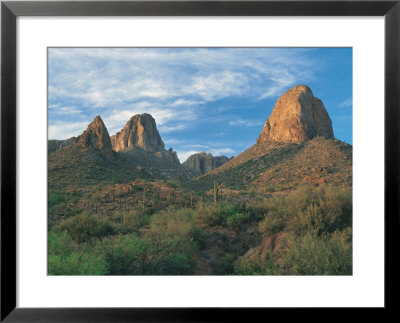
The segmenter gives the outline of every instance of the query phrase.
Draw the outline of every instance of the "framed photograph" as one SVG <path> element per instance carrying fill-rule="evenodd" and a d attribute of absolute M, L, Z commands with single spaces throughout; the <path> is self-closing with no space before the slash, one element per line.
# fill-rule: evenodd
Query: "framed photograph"
<path fill-rule="evenodd" d="M 398 192 L 399 24 L 400 4 L 396 1 L 147 1 L 39 2 L 3 1 L 1 8 L 1 76 L 1 157 L 1 320 L 12 322 L 23 321 L 193 321 L 232 321 L 238 318 L 238 307 L 246 315 L 271 308 L 394 308 L 394 300 L 390 296 L 398 281 L 391 271 L 398 230 Z"/>

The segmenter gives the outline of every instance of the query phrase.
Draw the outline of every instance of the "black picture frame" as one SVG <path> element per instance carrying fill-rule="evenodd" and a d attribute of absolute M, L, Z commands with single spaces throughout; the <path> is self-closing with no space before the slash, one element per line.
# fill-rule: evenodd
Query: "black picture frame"
<path fill-rule="evenodd" d="M 65 2 L 49 1 L 43 2 L 5 1 L 1 2 L 1 283 L 1 321 L 8 322 L 95 322 L 188 321 L 238 321 L 244 313 L 249 321 L 263 314 L 264 309 L 238 309 L 218 308 L 210 309 L 166 308 L 63 308 L 54 309 L 46 308 L 17 308 L 16 271 L 16 162 L 16 81 L 16 19 L 20 16 L 384 16 L 385 22 L 385 217 L 385 310 L 396 310 L 396 291 L 399 284 L 398 274 L 394 273 L 398 252 L 400 194 L 398 185 L 400 176 L 399 166 L 400 160 L 399 126 L 400 116 L 400 0 L 390 1 L 380 1 L 91 1 Z"/>

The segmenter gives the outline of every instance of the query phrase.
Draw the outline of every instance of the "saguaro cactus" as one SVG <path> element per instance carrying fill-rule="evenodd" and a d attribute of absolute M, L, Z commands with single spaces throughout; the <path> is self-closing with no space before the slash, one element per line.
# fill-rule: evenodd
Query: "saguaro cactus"
<path fill-rule="evenodd" d="M 219 193 L 220 189 L 223 187 L 224 183 L 218 184 L 215 180 L 214 182 L 214 204 L 217 204 L 218 203 Z"/>
<path fill-rule="evenodd" d="M 145 205 L 146 193 L 146 189 L 147 188 L 143 187 L 143 196 L 142 207 L 144 213 L 145 210 Z"/>

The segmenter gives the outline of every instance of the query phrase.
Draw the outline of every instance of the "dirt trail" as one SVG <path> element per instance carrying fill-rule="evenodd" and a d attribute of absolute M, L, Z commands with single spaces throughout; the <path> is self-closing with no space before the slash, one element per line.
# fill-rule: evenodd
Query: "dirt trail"
<path fill-rule="evenodd" d="M 211 275 L 215 274 L 214 272 L 213 263 L 215 260 L 220 258 L 224 253 L 222 248 L 222 243 L 223 235 L 219 232 L 215 231 L 215 229 L 207 229 L 204 243 L 204 247 L 196 254 L 195 258 L 196 262 L 196 266 L 193 271 L 195 275 Z"/>
<path fill-rule="evenodd" d="M 205 233 L 205 238 L 204 247 L 195 255 L 196 265 L 193 271 L 195 275 L 217 275 L 215 265 L 227 254 L 237 252 L 238 248 L 240 247 L 238 241 L 238 234 L 233 231 L 229 230 L 225 228 L 218 227 L 216 228 L 210 228 L 204 229 Z"/>

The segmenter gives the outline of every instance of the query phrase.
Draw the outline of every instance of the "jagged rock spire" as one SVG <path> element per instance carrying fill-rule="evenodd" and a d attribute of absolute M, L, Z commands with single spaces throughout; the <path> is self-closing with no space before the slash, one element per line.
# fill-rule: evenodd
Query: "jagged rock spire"
<path fill-rule="evenodd" d="M 112 147 L 109 134 L 105 125 L 100 116 L 96 116 L 94 120 L 89 125 L 85 131 L 76 139 L 77 144 L 82 147 L 87 148 L 91 147 L 105 154 L 106 156 L 111 157 L 112 155 Z"/>

